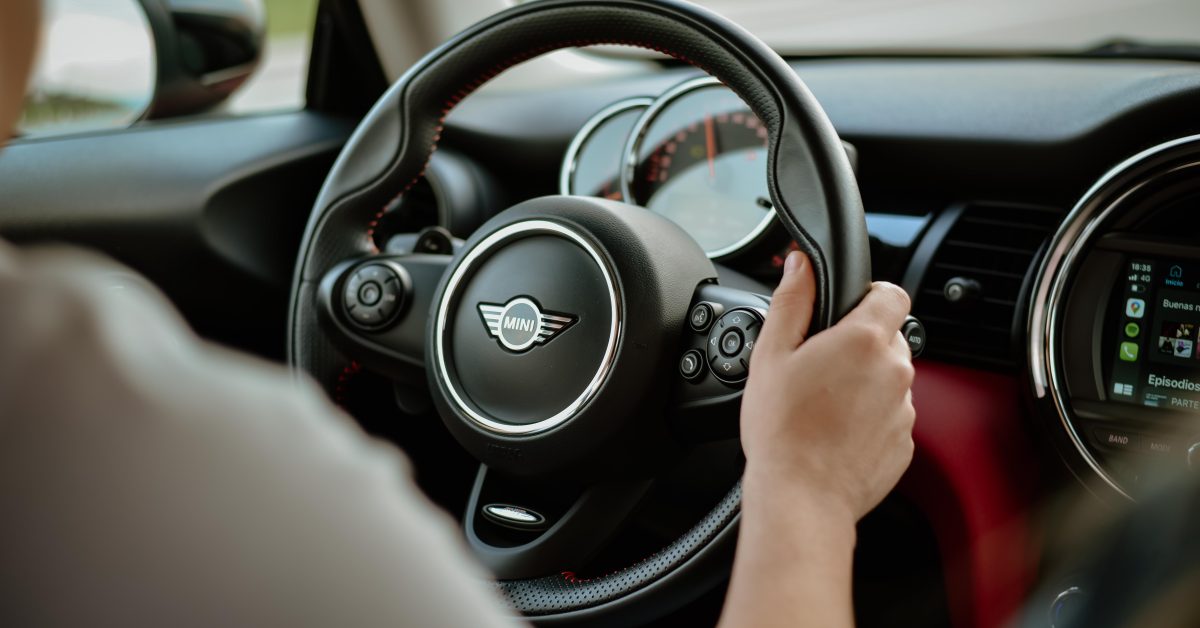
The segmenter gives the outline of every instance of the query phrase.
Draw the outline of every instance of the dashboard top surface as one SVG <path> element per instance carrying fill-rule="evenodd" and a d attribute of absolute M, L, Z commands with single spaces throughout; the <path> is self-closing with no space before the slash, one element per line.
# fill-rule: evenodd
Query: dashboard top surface
<path fill-rule="evenodd" d="M 831 59 L 796 61 L 791 64 L 820 101 L 841 135 L 851 139 L 877 137 L 949 140 L 982 140 L 1025 143 L 1052 143 L 1068 141 L 1098 129 L 1116 118 L 1170 99 L 1200 97 L 1200 64 L 1166 61 L 1047 58 L 878 58 L 870 59 Z M 690 68 L 671 68 L 649 74 L 620 78 L 592 84 L 519 91 L 485 91 L 465 101 L 449 119 L 455 127 L 492 133 L 517 132 L 544 139 L 572 135 L 585 120 L 603 106 L 623 98 L 656 94 L 699 72 Z"/>

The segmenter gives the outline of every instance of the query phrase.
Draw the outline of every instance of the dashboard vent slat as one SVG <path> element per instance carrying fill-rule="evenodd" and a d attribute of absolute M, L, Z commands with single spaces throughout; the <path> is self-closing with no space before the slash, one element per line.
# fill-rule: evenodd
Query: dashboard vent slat
<path fill-rule="evenodd" d="M 975 267 L 941 262 L 937 262 L 933 266 L 958 272 L 978 273 L 994 277 L 1013 279 L 1020 281 L 1023 279 L 1023 275 L 1019 273 L 1008 272 L 991 269 L 987 269 Z M 941 290 L 936 290 L 940 294 Z"/>
<path fill-rule="evenodd" d="M 1060 210 L 1029 206 L 977 203 L 953 210 L 956 215 L 946 217 L 952 222 L 929 258 L 915 292 L 914 312 L 926 326 L 929 340 L 926 356 L 991 369 L 1010 369 L 1016 366 L 1013 333 L 1024 314 L 1020 306 L 1028 278 L 1041 249 L 1064 215 Z M 944 286 L 955 277 L 977 282 L 980 294 L 955 304 L 944 297 Z"/>
<path fill-rule="evenodd" d="M 1009 246 L 979 242 L 974 242 L 959 240 L 951 240 L 946 243 L 947 245 L 974 250 L 979 250 L 996 252 L 1000 253 L 1018 255 L 1033 255 L 1035 251 Z"/>

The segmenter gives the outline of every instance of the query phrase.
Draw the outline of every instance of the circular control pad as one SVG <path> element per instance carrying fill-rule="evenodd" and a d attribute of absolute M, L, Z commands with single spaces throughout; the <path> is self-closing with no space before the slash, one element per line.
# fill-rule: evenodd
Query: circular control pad
<path fill-rule="evenodd" d="M 718 379 L 727 383 L 740 383 L 748 377 L 750 357 L 762 326 L 762 317 L 752 309 L 732 309 L 719 318 L 709 334 L 707 345 L 707 357 L 710 368 Z"/>
<path fill-rule="evenodd" d="M 379 263 L 372 263 L 363 266 L 354 271 L 345 282 L 343 290 L 343 311 L 347 319 L 355 326 L 367 330 L 378 330 L 392 323 L 405 305 L 408 282 L 398 269 L 392 266 Z"/>

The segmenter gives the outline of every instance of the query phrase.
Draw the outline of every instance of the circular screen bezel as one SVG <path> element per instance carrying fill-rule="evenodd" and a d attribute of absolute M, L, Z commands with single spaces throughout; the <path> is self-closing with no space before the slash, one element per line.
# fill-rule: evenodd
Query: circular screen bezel
<path fill-rule="evenodd" d="M 1131 212 L 1146 211 L 1145 203 L 1137 200 L 1146 194 L 1164 191 L 1156 189 L 1163 179 L 1184 169 L 1200 169 L 1200 136 L 1192 136 L 1171 141 L 1147 150 L 1125 161 L 1107 173 L 1082 197 L 1051 240 L 1035 277 L 1030 304 L 1028 348 L 1031 381 L 1035 398 L 1049 402 L 1057 419 L 1057 423 L 1077 462 L 1121 498 L 1134 501 L 1135 495 L 1091 449 L 1079 420 L 1079 409 L 1075 408 L 1066 370 L 1068 353 L 1065 347 L 1064 321 L 1077 281 L 1076 274 L 1114 223 L 1124 219 Z M 1123 414 L 1145 411 L 1136 406 L 1118 410 Z"/>
<path fill-rule="evenodd" d="M 560 172 L 559 189 L 562 195 L 592 195 L 588 193 L 581 193 L 575 189 L 576 179 L 582 156 L 585 150 L 589 149 L 601 130 L 621 115 L 637 110 L 643 111 L 652 105 L 655 99 L 651 97 L 633 97 L 616 102 L 606 107 L 592 116 L 576 134 L 566 152 Z M 621 169 L 624 158 L 624 149 L 627 142 L 623 139 L 620 144 L 614 147 L 615 152 L 614 157 L 612 176 L 618 190 L 624 194 L 621 184 Z M 634 119 L 634 125 L 625 134 L 626 139 L 636 126 L 638 119 Z"/>
<path fill-rule="evenodd" d="M 627 203 L 641 204 L 633 193 L 632 184 L 647 139 L 654 124 L 680 100 L 704 90 L 725 90 L 736 98 L 736 94 L 715 77 L 705 76 L 686 81 L 666 91 L 645 110 L 630 134 L 623 152 L 624 156 L 620 179 L 622 195 Z M 762 219 L 748 231 L 727 245 L 713 248 L 705 248 L 706 255 L 711 259 L 718 260 L 733 257 L 745 251 L 761 240 L 778 220 L 774 211 L 767 209 Z M 767 164 L 763 160 L 763 183 L 764 197 L 767 193 Z M 751 116 L 750 108 L 746 105 L 746 112 Z"/>

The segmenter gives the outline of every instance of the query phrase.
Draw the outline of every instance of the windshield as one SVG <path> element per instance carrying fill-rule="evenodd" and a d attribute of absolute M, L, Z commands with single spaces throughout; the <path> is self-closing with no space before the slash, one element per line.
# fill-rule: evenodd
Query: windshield
<path fill-rule="evenodd" d="M 951 50 L 992 51 L 1081 51 L 1119 40 L 1135 40 L 1143 44 L 1200 44 L 1200 0 L 696 0 L 735 21 L 784 54 L 795 54 L 863 51 L 932 52 Z"/>

